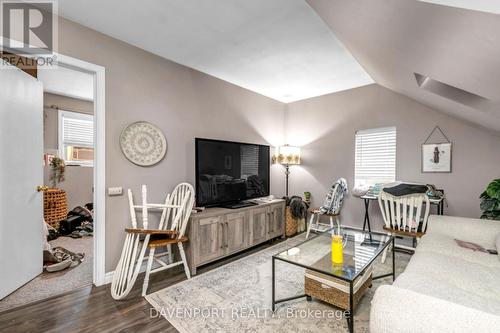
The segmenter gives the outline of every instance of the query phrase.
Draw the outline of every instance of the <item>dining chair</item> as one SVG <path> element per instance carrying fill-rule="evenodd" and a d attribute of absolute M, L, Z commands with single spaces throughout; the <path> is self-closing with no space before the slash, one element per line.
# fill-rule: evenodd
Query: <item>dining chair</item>
<path fill-rule="evenodd" d="M 310 210 L 311 216 L 307 229 L 306 238 L 307 240 L 311 231 L 319 232 L 323 232 L 334 227 L 336 225 L 340 226 L 340 214 L 343 204 L 344 196 L 348 193 L 346 180 L 344 178 L 340 178 L 334 184 L 327 195 L 323 204 L 320 208 Z M 329 216 L 329 224 L 323 223 L 321 221 L 321 216 Z M 334 219 L 336 223 L 334 225 Z"/>
<path fill-rule="evenodd" d="M 396 236 L 409 237 L 415 240 L 413 247 L 399 244 L 394 247 L 408 250 L 415 250 L 416 244 L 424 234 L 425 235 L 429 216 L 430 204 L 429 198 L 426 193 L 411 194 L 397 197 L 386 192 L 382 189 L 378 197 L 378 200 L 384 223 L 383 229 Z M 386 248 L 382 257 L 382 262 L 385 262 L 386 254 L 388 249 Z"/>
<path fill-rule="evenodd" d="M 147 201 L 147 186 L 142 184 L 142 205 L 135 205 L 132 192 L 128 190 L 129 211 L 131 220 L 131 228 L 125 228 L 126 236 L 121 255 L 113 276 L 111 287 L 112 297 L 117 300 L 124 299 L 129 293 L 134 285 L 145 258 L 146 250 L 149 249 L 148 263 L 146 267 L 146 277 L 144 282 L 142 295 L 144 296 L 149 282 L 149 275 L 161 269 L 152 270 L 152 261 L 157 261 L 163 270 L 181 264 L 185 266 L 186 276 L 190 277 L 189 271 L 182 243 L 188 240 L 184 235 L 194 202 L 194 189 L 190 184 L 182 183 L 177 185 L 172 194 L 167 194 L 164 204 L 152 204 Z M 162 211 L 158 229 L 149 229 L 149 210 L 158 210 Z M 171 245 L 178 244 L 182 261 L 173 263 L 173 255 Z M 142 227 L 138 226 L 136 214 L 138 208 L 142 213 Z M 166 251 L 154 256 L 156 247 L 166 247 Z M 163 256 L 169 257 L 168 264 L 158 258 Z"/>
<path fill-rule="evenodd" d="M 146 268 L 146 273 L 143 285 L 142 296 L 146 295 L 149 282 L 150 274 L 159 272 L 182 264 L 187 278 L 191 278 L 189 267 L 187 261 L 183 244 L 189 240 L 185 233 L 194 204 L 195 196 L 193 187 L 187 183 L 180 183 L 172 192 L 168 206 L 163 212 L 160 222 L 159 229 L 171 231 L 171 234 L 163 235 L 163 234 L 152 236 L 148 244 L 149 252 L 148 260 Z M 177 244 L 180 256 L 180 260 L 173 262 L 173 254 L 171 246 Z M 166 248 L 166 251 L 155 255 L 156 250 L 160 248 Z M 170 261 L 166 262 L 159 258 L 167 255 Z M 153 261 L 160 265 L 156 268 L 152 269 Z"/>

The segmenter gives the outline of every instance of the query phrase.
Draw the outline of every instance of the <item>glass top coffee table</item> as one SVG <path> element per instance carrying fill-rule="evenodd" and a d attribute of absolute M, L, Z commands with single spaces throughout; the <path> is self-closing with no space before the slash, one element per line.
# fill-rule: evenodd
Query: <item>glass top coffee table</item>
<path fill-rule="evenodd" d="M 278 260 L 310 270 L 343 281 L 349 285 L 349 306 L 347 318 L 349 330 L 352 333 L 354 329 L 354 320 L 353 316 L 354 306 L 354 292 L 353 290 L 356 279 L 362 275 L 369 269 L 376 258 L 383 253 L 386 248 L 392 243 L 392 272 L 387 274 L 380 275 L 372 278 L 374 280 L 392 276 L 394 282 L 395 275 L 394 237 L 390 234 L 374 232 L 370 232 L 348 227 L 343 227 L 340 229 L 344 239 L 343 256 L 343 264 L 333 264 L 331 257 L 331 243 L 332 235 L 337 234 L 337 228 L 333 228 L 319 234 L 291 248 L 277 254 L 272 257 L 272 309 L 274 312 L 276 304 L 300 298 L 309 296 L 304 294 L 276 300 L 275 295 L 275 262 Z"/>

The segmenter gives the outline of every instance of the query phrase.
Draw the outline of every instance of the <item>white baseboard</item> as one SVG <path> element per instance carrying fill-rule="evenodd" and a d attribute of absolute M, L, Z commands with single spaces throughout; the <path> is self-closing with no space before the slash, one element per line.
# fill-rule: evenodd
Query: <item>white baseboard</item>
<path fill-rule="evenodd" d="M 109 284 L 111 283 L 113 278 L 114 272 L 115 271 L 111 271 L 106 273 L 105 272 L 104 281 L 104 285 Z"/>

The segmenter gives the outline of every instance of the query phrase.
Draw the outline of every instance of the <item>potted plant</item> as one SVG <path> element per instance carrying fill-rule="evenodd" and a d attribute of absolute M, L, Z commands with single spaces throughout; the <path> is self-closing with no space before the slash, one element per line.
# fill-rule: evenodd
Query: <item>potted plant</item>
<path fill-rule="evenodd" d="M 311 193 L 307 191 L 305 192 L 304 193 L 304 200 L 309 206 L 311 202 Z"/>
<path fill-rule="evenodd" d="M 65 180 L 64 176 L 65 172 L 65 165 L 64 160 L 58 157 L 55 157 L 51 160 L 50 165 L 50 179 L 52 187 L 52 188 L 56 188 L 59 183 L 64 181 Z"/>
<path fill-rule="evenodd" d="M 500 179 L 496 179 L 489 184 L 484 192 L 480 196 L 481 201 L 480 206 L 482 212 L 481 219 L 500 220 Z"/>
<path fill-rule="evenodd" d="M 65 180 L 64 173 L 65 175 L 65 164 L 63 159 L 55 157 L 50 162 L 49 166 L 50 168 L 50 178 L 51 186 L 48 190 L 44 191 L 44 218 L 45 222 L 55 229 L 59 229 L 60 221 L 64 220 L 67 216 L 67 198 L 66 193 L 64 190 L 56 188 L 59 184 Z"/>

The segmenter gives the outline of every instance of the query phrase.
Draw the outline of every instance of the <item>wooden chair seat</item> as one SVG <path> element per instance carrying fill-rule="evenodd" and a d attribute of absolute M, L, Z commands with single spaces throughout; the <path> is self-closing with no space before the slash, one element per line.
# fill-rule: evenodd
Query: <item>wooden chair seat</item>
<path fill-rule="evenodd" d="M 339 216 L 340 218 L 340 213 L 324 213 L 318 208 L 313 208 L 308 210 L 311 214 L 310 220 L 307 227 L 306 239 L 308 239 L 311 231 L 318 232 L 324 232 L 329 229 L 334 228 L 334 220 L 336 221 L 337 225 L 341 225 L 340 224 Z M 329 224 L 320 222 L 320 216 L 325 216 L 329 217 Z"/>
<path fill-rule="evenodd" d="M 400 235 L 403 236 L 421 238 L 424 234 L 425 236 L 425 232 L 413 232 L 402 230 L 398 230 L 394 229 L 384 226 L 383 229 L 394 234 Z"/>
<path fill-rule="evenodd" d="M 340 213 L 321 213 L 321 212 L 319 208 L 311 208 L 313 209 L 309 209 L 309 212 L 313 214 L 321 214 L 327 216 L 340 216 Z"/>
<path fill-rule="evenodd" d="M 148 248 L 167 247 L 165 246 L 173 244 L 182 243 L 188 241 L 188 237 L 184 236 L 180 238 L 170 238 L 158 239 L 150 240 L 148 244 Z"/>
<path fill-rule="evenodd" d="M 125 231 L 128 233 L 140 234 L 159 235 L 164 235 L 175 236 L 178 234 L 177 231 L 173 230 L 166 230 L 152 229 L 132 228 L 125 228 Z"/>

